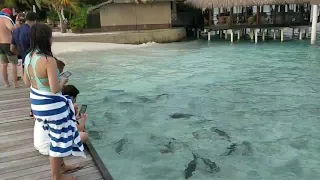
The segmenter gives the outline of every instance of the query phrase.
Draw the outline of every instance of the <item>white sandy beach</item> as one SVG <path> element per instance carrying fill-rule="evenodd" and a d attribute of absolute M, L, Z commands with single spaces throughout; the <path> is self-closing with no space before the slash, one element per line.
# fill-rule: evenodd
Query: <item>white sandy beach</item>
<path fill-rule="evenodd" d="M 52 50 L 53 54 L 57 54 L 69 52 L 78 51 L 87 51 L 104 50 L 120 48 L 124 48 L 136 46 L 137 45 L 127 45 L 121 44 L 103 43 L 99 43 L 81 42 L 53 42 Z"/>
<path fill-rule="evenodd" d="M 53 42 L 52 49 L 53 54 L 55 55 L 63 53 L 71 52 L 84 51 L 94 51 L 103 50 L 118 49 L 122 49 L 139 47 L 151 45 L 156 44 L 158 43 L 151 42 L 138 45 L 122 44 L 104 43 L 84 42 Z"/>

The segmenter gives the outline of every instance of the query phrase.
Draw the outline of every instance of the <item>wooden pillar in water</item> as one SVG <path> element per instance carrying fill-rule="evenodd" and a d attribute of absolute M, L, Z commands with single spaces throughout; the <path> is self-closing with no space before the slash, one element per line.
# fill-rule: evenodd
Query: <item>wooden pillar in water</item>
<path fill-rule="evenodd" d="M 256 29 L 254 30 L 255 38 L 255 44 L 259 43 L 258 42 L 258 30 Z"/>
<path fill-rule="evenodd" d="M 280 36 L 281 38 L 280 39 L 282 43 L 284 40 L 284 29 L 281 29 L 280 32 Z"/>
<path fill-rule="evenodd" d="M 276 40 L 276 29 L 274 29 L 273 34 L 273 39 Z"/>
<path fill-rule="evenodd" d="M 316 40 L 317 23 L 318 19 L 318 4 L 312 4 L 312 22 L 311 37 L 311 44 L 315 44 Z"/>
<path fill-rule="evenodd" d="M 262 40 L 265 41 L 265 29 L 262 29 Z"/>
<path fill-rule="evenodd" d="M 231 29 L 231 37 L 230 41 L 231 39 L 231 43 L 233 43 L 234 39 L 233 29 Z"/>
<path fill-rule="evenodd" d="M 302 40 L 302 30 L 303 29 L 299 28 L 299 40 Z"/>
<path fill-rule="evenodd" d="M 241 29 L 239 29 L 238 32 L 237 37 L 238 35 L 238 40 L 240 40 L 241 36 L 241 32 L 242 34 Z"/>
<path fill-rule="evenodd" d="M 208 32 L 208 41 L 211 41 L 211 33 L 209 29 Z"/>

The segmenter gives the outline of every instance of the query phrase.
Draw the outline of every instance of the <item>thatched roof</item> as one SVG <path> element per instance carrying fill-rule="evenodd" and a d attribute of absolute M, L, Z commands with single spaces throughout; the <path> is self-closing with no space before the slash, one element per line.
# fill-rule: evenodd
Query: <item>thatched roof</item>
<path fill-rule="evenodd" d="M 234 7 L 248 6 L 265 5 L 269 5 L 288 4 L 299 4 L 308 3 L 312 1 L 313 3 L 316 1 L 317 5 L 318 4 L 320 3 L 320 0 L 187 0 L 186 3 L 187 3 L 199 8 L 210 8 L 215 7 L 213 8 L 224 7 Z"/>
<path fill-rule="evenodd" d="M 90 13 L 91 13 L 108 4 L 114 3 L 121 4 L 134 3 L 138 4 L 142 3 L 144 4 L 148 3 L 161 2 L 169 2 L 174 0 L 107 0 L 107 1 L 102 3 L 95 6 L 90 7 L 87 12 Z"/>

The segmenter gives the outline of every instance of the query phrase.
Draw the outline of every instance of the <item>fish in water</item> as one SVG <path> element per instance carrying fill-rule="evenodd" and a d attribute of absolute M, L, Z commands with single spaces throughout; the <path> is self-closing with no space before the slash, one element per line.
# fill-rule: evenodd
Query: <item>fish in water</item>
<path fill-rule="evenodd" d="M 209 167 L 209 171 L 208 172 L 212 173 L 219 172 L 220 170 L 219 166 L 216 166 L 218 165 L 214 162 L 213 162 L 209 159 L 205 158 L 201 158 L 206 166 Z"/>
<path fill-rule="evenodd" d="M 124 138 L 121 139 L 117 142 L 115 144 L 115 150 L 119 155 L 123 150 L 128 141 L 128 139 Z"/>
<path fill-rule="evenodd" d="M 163 145 L 167 148 L 160 149 L 160 151 L 162 154 L 173 153 L 174 149 L 172 148 L 174 148 L 171 139 L 168 143 L 168 144 Z"/>
<path fill-rule="evenodd" d="M 188 179 L 193 176 L 193 174 L 197 167 L 197 157 L 193 152 L 193 157 L 194 159 L 189 162 L 184 172 L 185 172 L 185 179 Z"/>
<path fill-rule="evenodd" d="M 102 133 L 99 131 L 93 130 L 89 130 L 88 133 L 90 138 L 97 140 L 98 140 L 102 138 Z"/>
<path fill-rule="evenodd" d="M 221 130 L 217 129 L 219 128 L 213 127 L 211 129 L 212 132 L 216 132 L 219 136 L 221 136 L 225 138 L 230 142 L 230 138 L 231 139 L 229 135 L 225 132 Z"/>
<path fill-rule="evenodd" d="M 177 113 L 173 113 L 175 114 L 171 114 L 170 117 L 174 119 L 187 118 L 189 118 L 193 116 L 192 114 Z"/>
<path fill-rule="evenodd" d="M 234 143 L 230 145 L 227 149 L 227 152 L 223 155 L 229 156 L 227 155 L 231 155 L 234 151 L 235 152 L 237 148 L 237 143 Z"/>
<path fill-rule="evenodd" d="M 232 154 L 236 153 L 240 154 L 244 156 L 251 155 L 253 151 L 253 149 L 251 143 L 246 141 L 244 141 L 240 144 L 234 143 L 230 145 L 227 149 L 227 153 L 226 151 L 223 155 L 227 156 Z"/>

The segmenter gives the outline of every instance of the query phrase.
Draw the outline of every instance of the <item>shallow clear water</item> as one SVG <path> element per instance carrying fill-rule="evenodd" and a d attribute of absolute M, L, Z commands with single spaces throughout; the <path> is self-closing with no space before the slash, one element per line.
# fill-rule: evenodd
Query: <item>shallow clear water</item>
<path fill-rule="evenodd" d="M 68 60 L 68 69 L 74 72 L 71 80 L 81 91 L 79 102 L 89 104 L 87 126 L 92 142 L 111 173 L 116 180 L 146 180 L 185 179 L 184 171 L 189 162 L 193 159 L 192 150 L 198 155 L 196 171 L 191 179 L 202 180 L 214 179 L 219 180 L 255 180 L 259 179 L 282 180 L 320 179 L 320 173 L 318 169 L 320 165 L 319 101 L 320 69 L 320 47 L 310 46 L 309 41 L 275 42 L 252 44 L 247 42 L 231 44 L 225 41 L 207 43 L 207 41 L 193 41 L 161 45 L 157 44 L 95 52 L 78 52 L 59 56 Z M 220 171 L 211 172 L 199 157 L 208 158 L 220 167 Z M 227 149 L 232 143 L 238 143 L 238 148 L 232 154 L 226 155 Z M 183 113 L 190 116 L 184 118 L 170 117 L 173 113 Z M 211 127 L 224 131 L 227 135 L 219 134 Z"/>

